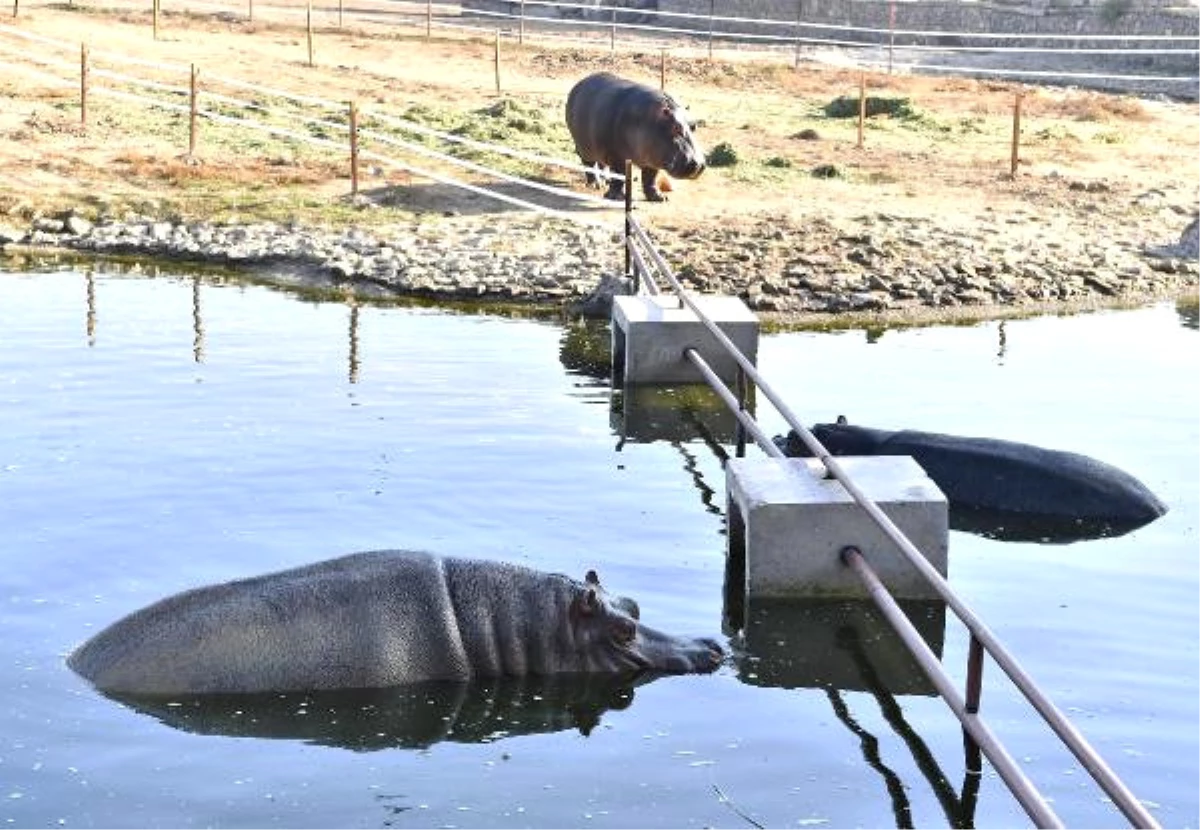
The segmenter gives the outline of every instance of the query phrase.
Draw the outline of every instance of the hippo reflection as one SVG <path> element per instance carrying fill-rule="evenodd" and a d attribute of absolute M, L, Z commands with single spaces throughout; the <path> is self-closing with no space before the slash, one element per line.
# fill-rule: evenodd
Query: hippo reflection
<path fill-rule="evenodd" d="M 485 678 L 469 682 L 434 681 L 387 688 L 312 692 L 162 696 L 110 695 L 118 702 L 182 731 L 204 735 L 290 740 L 360 751 L 405 748 L 423 749 L 443 741 L 462 743 L 486 743 L 517 736 L 575 730 L 586 736 L 598 725 L 605 712 L 625 710 L 632 702 L 635 688 L 658 677 L 648 673 L 635 678 L 607 674 Z"/>
<path fill-rule="evenodd" d="M 290 691 L 384 687 L 429 680 L 468 680 L 481 677 L 568 674 L 613 674 L 710 672 L 719 665 L 723 652 L 715 640 L 672 637 L 640 623 L 636 604 L 625 598 L 608 599 L 593 570 L 582 581 L 503 562 L 447 558 L 411 551 L 379 551 L 356 554 L 266 575 L 182 592 L 127 616 L 95 635 L 70 656 L 69 665 L 103 691 L 133 694 L 166 694 Z"/>
<path fill-rule="evenodd" d="M 834 456 L 908 455 L 914 458 L 944 493 L 949 503 L 950 527 L 1005 541 L 1067 542 L 1120 535 L 1147 524 L 1166 513 L 1167 508 L 1143 483 L 1120 469 L 1084 455 L 998 439 L 957 436 L 911 430 L 889 431 L 850 425 L 841 416 L 836 423 L 814 425 L 812 433 Z M 790 457 L 812 455 L 794 430 L 785 437 L 775 441 Z"/>

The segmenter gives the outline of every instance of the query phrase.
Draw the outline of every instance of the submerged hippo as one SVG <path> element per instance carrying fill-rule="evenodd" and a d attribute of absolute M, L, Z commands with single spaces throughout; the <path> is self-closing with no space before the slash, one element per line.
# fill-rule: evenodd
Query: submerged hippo
<path fill-rule="evenodd" d="M 944 493 L 949 503 L 952 527 L 958 514 L 962 529 L 972 530 L 1019 516 L 1037 520 L 1030 528 L 1030 538 L 1045 536 L 1058 541 L 1114 535 L 1137 528 L 1165 514 L 1168 509 L 1142 482 L 1120 469 L 1084 455 L 998 439 L 957 436 L 911 430 L 889 431 L 849 425 L 842 416 L 837 423 L 816 424 L 811 432 L 834 456 L 911 455 Z M 803 456 L 811 454 L 793 431 L 779 442 L 788 455 Z M 1023 536 L 1001 530 L 1000 536 L 1015 540 Z"/>
<path fill-rule="evenodd" d="M 302 567 L 183 592 L 122 618 L 87 641 L 68 658 L 71 668 L 109 693 L 152 694 L 289 691 L 383 687 L 430 680 L 466 680 L 481 677 L 572 673 L 707 672 L 718 666 L 723 653 L 714 640 L 674 638 L 638 623 L 637 605 L 624 598 L 607 598 L 593 570 L 583 582 L 502 562 L 446 558 L 418 552 L 383 551 L 354 554 Z"/>
<path fill-rule="evenodd" d="M 578 154 L 585 166 L 594 165 L 623 175 L 627 160 L 641 169 L 642 187 L 647 201 L 661 201 L 665 199 L 656 181 L 660 170 L 675 178 L 695 179 L 705 170 L 705 158 L 693 135 L 693 126 L 685 109 L 668 95 L 652 88 L 602 71 L 582 79 L 569 92 L 566 107 L 566 120 Z M 611 199 L 623 199 L 625 182 L 613 178 L 604 197 Z M 599 187 L 601 177 L 590 171 L 587 176 L 588 185 Z"/>

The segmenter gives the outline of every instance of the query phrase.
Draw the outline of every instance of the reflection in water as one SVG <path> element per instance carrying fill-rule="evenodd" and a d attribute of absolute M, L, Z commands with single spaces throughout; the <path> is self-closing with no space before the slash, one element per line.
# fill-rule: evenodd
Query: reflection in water
<path fill-rule="evenodd" d="M 577 730 L 586 737 L 597 725 L 606 711 L 626 709 L 633 701 L 635 687 L 657 678 L 648 674 L 633 678 L 611 675 L 583 675 L 482 679 L 471 682 L 438 681 L 381 689 L 316 692 L 156 696 L 110 695 L 114 700 L 179 730 L 195 734 L 291 740 L 358 751 L 373 751 L 392 748 L 427 748 L 439 742 L 486 743 L 521 735 Z"/>
<path fill-rule="evenodd" d="M 882 759 L 879 739 L 857 721 L 843 695 L 847 691 L 867 691 L 875 699 L 886 722 L 909 751 L 953 827 L 973 827 L 980 780 L 977 746 L 966 744 L 967 770 L 961 794 L 957 794 L 926 744 L 905 718 L 896 694 L 934 695 L 936 690 L 894 631 L 869 601 L 835 600 L 754 600 L 749 603 L 735 657 L 739 678 L 750 685 L 823 689 L 838 720 L 858 738 L 865 762 L 881 776 L 892 804 L 897 827 L 914 827 L 907 785 Z M 902 608 L 936 656 L 942 653 L 945 624 L 945 604 L 939 601 L 900 601 Z M 738 592 L 726 585 L 726 595 Z"/>
<path fill-rule="evenodd" d="M 348 383 L 357 384 L 359 377 L 359 304 L 352 294 L 347 300 L 350 310 L 348 339 L 349 337 L 348 360 Z"/>
<path fill-rule="evenodd" d="M 869 656 L 857 631 L 847 628 L 841 632 L 842 642 L 857 664 L 867 688 L 875 698 L 884 717 L 895 733 L 902 739 L 923 775 L 929 783 L 951 826 L 957 828 L 973 828 L 982 770 L 979 745 L 964 730 L 966 763 L 961 795 L 956 794 L 946 775 L 942 771 L 928 747 L 903 716 L 903 710 L 885 686 Z M 901 815 L 897 811 L 898 827 Z M 830 689 L 831 696 L 837 693 Z"/>
<path fill-rule="evenodd" d="M 726 606 L 725 630 L 740 635 L 740 648 L 734 652 L 740 678 L 753 685 L 789 688 L 834 688 L 867 692 L 878 686 L 897 694 L 935 695 L 935 689 L 894 630 L 870 601 L 845 599 L 767 599 L 743 597 L 744 615 L 739 620 L 728 615 L 736 605 Z M 898 600 L 899 605 L 936 656 L 942 655 L 945 627 L 945 603 L 939 600 Z M 727 584 L 727 596 L 739 595 L 745 588 Z M 874 667 L 870 677 L 864 678 L 864 660 Z"/>
<path fill-rule="evenodd" d="M 591 319 L 578 319 L 563 326 L 559 352 L 560 362 L 569 372 L 599 379 L 609 379 L 611 372 L 611 349 L 610 330 L 607 322 Z"/>
<path fill-rule="evenodd" d="M 1187 328 L 1195 330 L 1200 329 L 1200 303 L 1195 295 L 1191 297 L 1179 300 L 1176 304 L 1176 311 L 1183 326 Z"/>
<path fill-rule="evenodd" d="M 684 459 L 683 469 L 691 478 L 706 512 L 715 515 L 722 515 L 724 511 L 724 503 L 718 503 L 716 491 L 708 485 L 698 464 L 696 455 L 689 450 L 683 443 L 676 441 L 670 444 L 681 453 Z"/>
<path fill-rule="evenodd" d="M 193 348 L 194 361 L 202 364 L 204 360 L 205 340 L 204 328 L 201 308 L 201 289 L 202 279 L 198 276 L 193 276 L 193 329 L 194 333 Z"/>
<path fill-rule="evenodd" d="M 94 273 L 90 268 L 85 272 L 86 288 L 86 331 L 89 348 L 95 345 L 95 336 L 97 315 L 96 314 L 96 298 Z"/>
<path fill-rule="evenodd" d="M 1007 321 L 1001 320 L 998 325 L 998 343 L 997 358 L 1002 363 L 1007 351 L 1007 337 L 1005 323 Z"/>
<path fill-rule="evenodd" d="M 678 384 L 665 387 L 645 385 L 629 386 L 613 390 L 610 426 L 620 438 L 620 442 L 649 443 L 656 441 L 679 442 L 701 437 L 709 444 L 735 444 L 739 435 L 739 422 L 721 398 L 705 384 Z M 744 409 L 753 414 L 755 406 L 755 395 L 748 393 Z"/>

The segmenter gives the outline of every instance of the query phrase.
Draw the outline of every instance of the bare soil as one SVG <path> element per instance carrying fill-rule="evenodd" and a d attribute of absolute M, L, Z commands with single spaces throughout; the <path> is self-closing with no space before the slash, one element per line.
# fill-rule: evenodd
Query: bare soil
<path fill-rule="evenodd" d="M 850 232 L 870 226 L 878 216 L 903 217 L 971 235 L 982 225 L 1007 233 L 1013 244 L 1101 245 L 1117 241 L 1127 249 L 1175 242 L 1197 210 L 1200 111 L 1196 104 L 1075 90 L 942 77 L 866 75 L 870 96 L 908 99 L 917 117 L 872 116 L 859 147 L 856 118 L 827 118 L 823 107 L 839 96 L 858 96 L 861 73 L 810 62 L 793 69 L 786 56 L 763 61 L 742 50 L 719 50 L 711 61 L 702 49 L 678 45 L 665 55 L 666 88 L 704 122 L 699 133 L 707 150 L 723 142 L 737 151 L 737 165 L 712 168 L 696 181 L 676 182 L 668 204 L 637 206 L 648 223 L 677 240 L 700 229 L 740 230 L 763 237 L 779 226 L 799 233 L 814 217 Z M 297 93 L 400 114 L 416 105 L 476 111 L 503 97 L 559 113 L 571 85 L 590 70 L 607 69 L 657 85 L 664 65 L 659 49 L 568 48 L 530 35 L 523 46 L 504 40 L 497 96 L 493 40 L 435 30 L 427 40 L 423 28 L 348 17 L 339 29 L 335 8 L 318 9 L 313 66 L 308 64 L 303 5 L 255 5 L 255 22 L 199 5 L 190 13 L 164 13 L 156 40 L 144 5 L 92 7 L 26 3 L 17 18 L 2 23 L 26 33 L 151 62 L 197 65 L 201 70 Z M 356 210 L 345 200 L 351 184 L 345 155 L 336 151 L 281 156 L 277 151 L 201 142 L 196 159 L 185 158 L 186 130 L 147 130 L 128 103 L 96 98 L 86 129 L 79 124 L 78 80 L 56 85 L 7 67 L 0 75 L 0 213 L 10 224 L 69 208 L 114 215 L 128 209 L 185 219 L 269 219 L 319 224 L 382 225 L 417 214 L 480 214 L 485 222 L 512 209 L 454 189 L 396 190 L 385 209 Z M 34 67 L 33 55 L 73 58 L 0 31 L 0 61 Z M 1010 175 L 1014 99 L 1022 91 L 1018 173 Z M 544 179 L 583 191 L 582 176 L 547 168 Z M 412 184 L 411 177 L 377 172 L 375 191 Z M 564 157 L 565 126 L 555 122 L 548 147 Z"/>

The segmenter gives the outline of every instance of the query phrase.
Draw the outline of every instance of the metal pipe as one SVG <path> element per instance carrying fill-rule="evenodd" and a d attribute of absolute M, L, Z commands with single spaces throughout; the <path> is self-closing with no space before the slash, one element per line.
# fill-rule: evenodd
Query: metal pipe
<path fill-rule="evenodd" d="M 634 283 L 633 287 L 634 295 L 638 293 L 643 287 L 648 295 L 655 296 L 660 295 L 660 290 L 652 274 L 640 252 L 633 243 L 632 239 L 626 238 L 626 258 L 632 260 Z"/>
<path fill-rule="evenodd" d="M 858 486 L 829 452 L 798 419 L 733 342 L 693 303 L 637 221 L 630 217 L 633 232 L 647 248 L 654 262 L 680 298 L 746 372 L 825 468 L 828 476 L 837 480 L 897 547 L 913 567 L 917 569 L 983 646 L 1094 780 L 1135 827 L 1156 828 L 1160 826 L 1150 813 L 1116 775 L 1085 738 L 1051 701 L 1037 687 L 1031 678 L 976 614 L 956 595 L 942 576 L 885 513 Z"/>
<path fill-rule="evenodd" d="M 964 701 L 942 668 L 938 659 L 866 562 L 859 550 L 853 547 L 842 549 L 841 558 L 861 580 L 873 602 L 892 626 L 929 680 L 987 757 L 1028 815 L 1039 828 L 1056 828 L 1065 826 L 1050 807 L 1045 799 L 1012 758 L 978 715 L 966 711 Z"/>
<path fill-rule="evenodd" d="M 749 412 L 739 407 L 736 397 L 694 348 L 689 347 L 684 350 L 684 354 L 697 368 L 708 383 L 729 407 L 737 419 L 752 436 L 763 451 L 773 457 L 782 459 L 787 457 L 762 430 Z"/>

